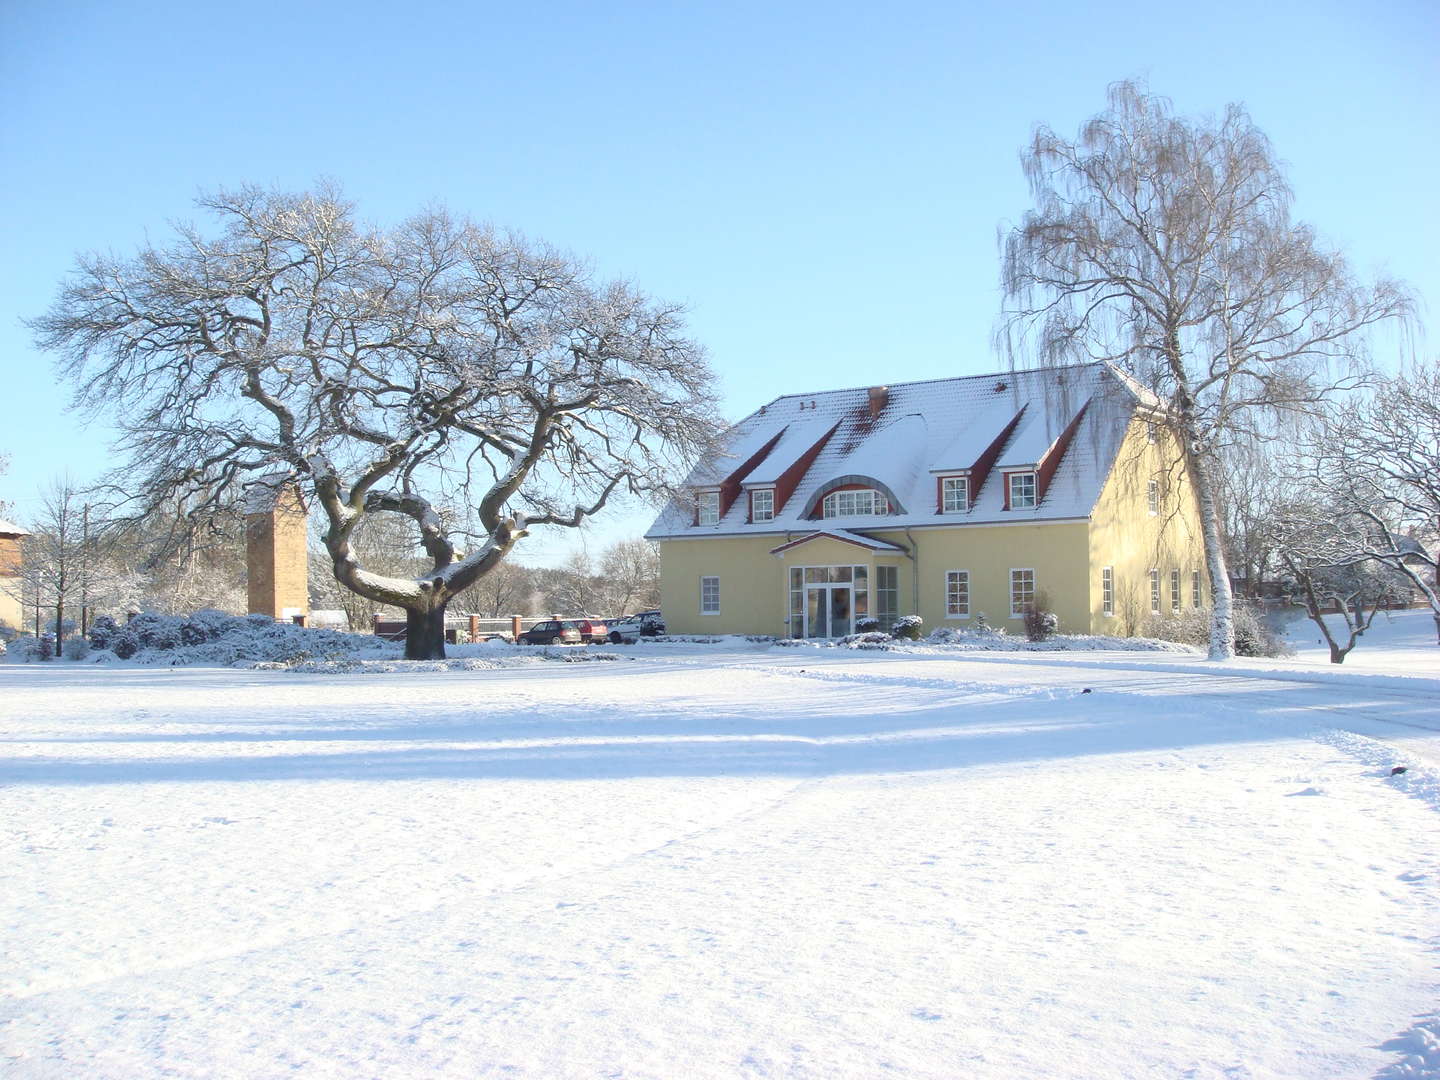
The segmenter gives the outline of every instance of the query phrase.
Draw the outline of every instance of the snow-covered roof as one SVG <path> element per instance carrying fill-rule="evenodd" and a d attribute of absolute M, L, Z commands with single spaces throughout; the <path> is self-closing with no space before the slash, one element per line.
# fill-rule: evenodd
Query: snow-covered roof
<path fill-rule="evenodd" d="M 803 536 L 780 545 L 769 552 L 773 554 L 819 539 L 833 539 L 877 551 L 900 553 L 906 549 L 892 543 L 843 529 L 833 529 L 827 528 L 812 531 Z"/>
<path fill-rule="evenodd" d="M 13 523 L 0 517 L 0 535 L 14 537 L 29 535 L 28 531 Z"/>
<path fill-rule="evenodd" d="M 1101 363 L 895 384 L 873 398 L 869 386 L 779 397 L 735 425 L 726 436 L 723 451 L 690 474 L 687 488 L 726 484 L 740 492 L 714 525 L 697 525 L 692 506 L 678 501 L 662 512 L 646 535 L 652 539 L 720 535 L 782 535 L 789 541 L 817 530 L 813 507 L 829 488 L 870 481 L 889 492 L 895 505 L 892 514 L 825 519 L 825 529 L 868 531 L 924 525 L 987 523 L 1083 518 L 1090 515 L 1135 407 L 1150 404 L 1113 367 Z M 1000 469 L 1036 465 L 1048 454 L 1059 459 L 1036 509 L 1005 510 Z M 981 489 L 971 492 L 971 509 L 962 515 L 938 512 L 935 474 L 974 470 Z M 750 523 L 745 488 L 778 484 L 776 513 L 772 521 Z M 1067 446 L 1056 443 L 1072 423 L 1077 426 Z M 816 452 L 806 468 L 805 454 Z"/>

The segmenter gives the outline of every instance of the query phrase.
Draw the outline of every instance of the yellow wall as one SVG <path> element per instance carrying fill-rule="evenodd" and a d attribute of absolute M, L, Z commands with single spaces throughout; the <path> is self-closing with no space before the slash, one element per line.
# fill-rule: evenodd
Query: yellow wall
<path fill-rule="evenodd" d="M 820 538 L 773 556 L 768 552 L 786 541 L 784 536 L 661 541 L 662 612 L 671 633 L 739 633 L 788 634 L 788 571 L 793 566 L 864 565 L 869 568 L 872 615 L 874 610 L 875 566 L 898 566 L 898 614 L 920 614 L 926 627 L 975 625 L 975 614 L 983 612 L 990 623 L 1020 633 L 1020 618 L 1010 618 L 1010 569 L 1034 569 L 1037 589 L 1045 592 L 1065 631 L 1084 632 L 1088 629 L 1087 526 L 1084 522 L 1003 526 L 955 527 L 904 532 L 872 531 L 868 534 L 914 550 L 914 556 L 874 552 L 838 541 Z M 945 617 L 946 571 L 969 570 L 972 616 L 967 619 Z M 709 574 L 721 578 L 721 612 L 717 615 L 699 615 L 700 578 Z"/>
<path fill-rule="evenodd" d="M 1152 621 L 1149 570 L 1159 569 L 1161 580 L 1161 618 L 1171 614 L 1170 571 L 1181 570 L 1181 606 L 1183 611 L 1191 608 L 1191 572 L 1201 571 L 1202 604 L 1209 605 L 1210 592 L 1205 570 L 1198 510 L 1171 434 L 1158 428 L 1156 443 L 1150 443 L 1145 422 L 1134 422 L 1092 514 L 1090 530 L 1090 589 L 1093 633 L 1143 634 Z M 1101 576 L 1103 566 L 1113 566 L 1115 585 L 1115 615 L 1109 618 L 1102 614 Z M 1150 478 L 1159 480 L 1160 503 L 1157 515 L 1149 512 L 1147 487 Z"/>
<path fill-rule="evenodd" d="M 781 563 L 768 552 L 784 540 L 773 536 L 693 540 L 669 540 L 660 542 L 662 613 L 669 633 L 783 634 L 787 602 Z M 700 578 L 703 574 L 720 576 L 720 614 L 700 616 Z"/>
<path fill-rule="evenodd" d="M 1082 521 L 996 526 L 981 525 L 911 531 L 919 576 L 919 611 L 927 630 L 945 625 L 960 629 L 975 626 L 982 612 L 989 624 L 1014 633 L 1023 633 L 1023 619 L 1009 615 L 1011 569 L 1033 569 L 1036 592 L 1045 594 L 1048 608 L 1059 617 L 1061 632 L 1088 632 L 1087 525 Z M 970 618 L 946 617 L 946 572 L 956 570 L 970 572 Z M 915 606 L 908 595 L 902 595 L 902 609 L 908 612 Z"/>

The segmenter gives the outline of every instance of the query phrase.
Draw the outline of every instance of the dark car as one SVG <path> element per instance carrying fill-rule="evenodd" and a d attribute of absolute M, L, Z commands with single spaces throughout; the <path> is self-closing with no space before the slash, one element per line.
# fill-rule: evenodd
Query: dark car
<path fill-rule="evenodd" d="M 585 643 L 602 643 L 607 640 L 608 628 L 606 622 L 597 619 L 585 618 L 562 620 L 562 625 L 573 628 L 579 631 Z"/>
<path fill-rule="evenodd" d="M 518 644 L 532 645 L 579 644 L 584 640 L 582 633 L 571 620 L 550 619 L 536 623 L 516 638 Z"/>

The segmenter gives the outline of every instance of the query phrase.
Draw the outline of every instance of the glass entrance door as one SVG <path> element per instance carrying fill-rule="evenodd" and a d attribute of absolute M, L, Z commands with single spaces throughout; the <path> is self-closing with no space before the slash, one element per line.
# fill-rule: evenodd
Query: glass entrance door
<path fill-rule="evenodd" d="M 826 638 L 843 636 L 852 632 L 853 588 L 848 582 L 843 584 L 806 585 L 805 623 L 804 636 L 811 638 Z"/>

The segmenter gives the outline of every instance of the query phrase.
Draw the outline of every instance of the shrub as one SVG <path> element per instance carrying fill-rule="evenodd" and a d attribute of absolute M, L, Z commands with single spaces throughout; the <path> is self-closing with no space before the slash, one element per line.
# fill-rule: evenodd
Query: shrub
<path fill-rule="evenodd" d="M 898 618 L 890 635 L 895 639 L 920 640 L 922 633 L 923 619 L 918 615 L 908 615 Z"/>
<path fill-rule="evenodd" d="M 146 612 L 134 616 L 127 625 L 126 629 L 135 634 L 142 647 L 158 649 L 173 649 L 182 644 L 181 629 L 181 619 L 152 612 Z"/>
<path fill-rule="evenodd" d="M 1058 617 L 1048 609 L 1048 596 L 1042 591 L 1035 594 L 1033 601 L 1025 610 L 1023 621 L 1027 637 L 1032 642 L 1043 642 L 1053 637 L 1058 627 Z"/>
<path fill-rule="evenodd" d="M 877 632 L 880 630 L 880 620 L 876 617 L 870 616 L 867 616 L 856 619 L 854 628 L 857 634 Z"/>
<path fill-rule="evenodd" d="M 90 652 L 90 645 L 84 636 L 72 635 L 64 640 L 61 649 L 62 656 L 67 660 L 76 661 L 84 660 Z"/>
<path fill-rule="evenodd" d="M 110 640 L 110 649 L 118 659 L 130 659 L 138 652 L 141 644 L 138 636 L 131 628 L 127 626 L 114 635 Z"/>
<path fill-rule="evenodd" d="M 96 617 L 90 628 L 89 636 L 91 645 L 97 649 L 104 649 L 109 647 L 111 641 L 120 629 L 115 619 L 111 615 L 103 614 Z"/>
<path fill-rule="evenodd" d="M 1234 608 L 1235 650 L 1237 655 L 1255 657 L 1276 657 L 1290 655 L 1293 651 L 1266 621 L 1261 611 L 1251 605 L 1236 603 Z M 1178 613 L 1154 619 L 1147 627 L 1149 635 L 1163 640 L 1174 641 L 1203 648 L 1208 647 L 1210 631 L 1210 611 L 1206 609 L 1188 609 Z"/>

